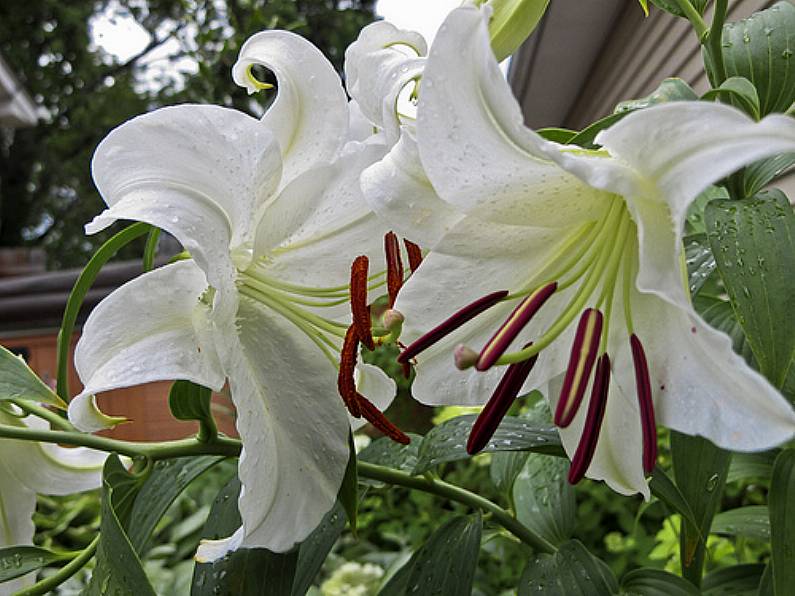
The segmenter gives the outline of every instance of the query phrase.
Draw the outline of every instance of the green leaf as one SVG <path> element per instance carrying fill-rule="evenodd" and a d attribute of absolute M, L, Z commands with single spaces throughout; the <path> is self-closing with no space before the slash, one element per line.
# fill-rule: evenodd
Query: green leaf
<path fill-rule="evenodd" d="M 685 224 L 685 232 L 686 236 L 693 236 L 706 233 L 706 229 L 704 221 L 704 211 L 708 203 L 715 199 L 725 199 L 730 197 L 725 187 L 719 186 L 711 185 L 699 194 L 692 203 L 688 206 Z"/>
<path fill-rule="evenodd" d="M 465 444 L 477 415 L 464 415 L 447 421 L 432 429 L 423 439 L 418 450 L 418 460 L 413 474 L 421 474 L 443 463 L 469 458 Z M 521 418 L 506 416 L 503 420 L 483 452 L 516 451 L 531 451 L 556 455 L 564 455 L 556 428 L 549 425 L 539 425 Z"/>
<path fill-rule="evenodd" d="M 795 215 L 785 195 L 776 190 L 759 193 L 755 198 L 746 200 L 716 200 L 708 205 L 705 214 L 710 244 L 724 285 L 759 366 L 760 372 L 777 387 L 782 387 L 795 352 L 795 278 L 791 275 L 795 268 Z"/>
<path fill-rule="evenodd" d="M 72 555 L 68 553 L 56 553 L 50 550 L 34 546 L 14 546 L 0 549 L 0 583 L 8 581 L 57 562 L 71 559 Z M 3 587 L 0 586 L 0 593 Z"/>
<path fill-rule="evenodd" d="M 24 399 L 54 405 L 65 409 L 66 404 L 29 368 L 23 358 L 14 354 L 4 347 L 0 345 L 0 401 L 12 399 Z"/>
<path fill-rule="evenodd" d="M 358 454 L 358 460 L 400 470 L 411 474 L 416 466 L 418 449 L 423 437 L 413 433 L 407 433 L 412 441 L 407 445 L 398 443 L 386 437 L 382 437 L 372 442 Z"/>
<path fill-rule="evenodd" d="M 743 564 L 722 568 L 714 571 L 705 576 L 702 585 L 702 596 L 755 596 L 765 566 L 760 564 Z"/>
<path fill-rule="evenodd" d="M 432 594 L 436 596 L 458 596 L 472 593 L 472 586 L 476 569 L 482 530 L 482 518 L 478 515 L 453 518 L 434 531 L 426 543 L 416 551 L 406 565 L 401 568 L 379 592 L 379 596 L 397 596 L 419 594 Z"/>
<path fill-rule="evenodd" d="M 752 83 L 758 93 L 761 116 L 774 112 L 785 112 L 795 100 L 795 61 L 792 56 L 795 49 L 795 6 L 786 1 L 782 1 L 769 8 L 753 14 L 750 18 L 724 25 L 722 38 L 723 54 L 727 77 L 744 77 Z"/>
<path fill-rule="evenodd" d="M 265 549 L 246 549 L 238 550 L 213 563 L 199 563 L 195 566 L 191 594 L 193 596 L 260 596 L 267 585 L 268 594 L 275 596 L 287 596 L 291 594 L 299 554 L 298 550 L 282 554 L 273 553 Z M 237 478 L 233 478 L 216 496 L 202 533 L 203 538 L 215 540 L 228 537 L 240 527 L 241 521 L 237 506 L 241 485 Z"/>
<path fill-rule="evenodd" d="M 753 196 L 761 191 L 771 182 L 785 173 L 789 168 L 795 164 L 795 153 L 786 153 L 752 163 L 743 170 L 743 197 L 749 197 Z"/>
<path fill-rule="evenodd" d="M 773 466 L 775 459 L 779 452 L 778 450 L 773 450 L 757 453 L 734 453 L 732 459 L 727 479 L 727 482 L 733 482 L 738 480 L 759 479 L 769 480 L 772 474 Z"/>
<path fill-rule="evenodd" d="M 694 306 L 703 319 L 711 326 L 727 334 L 732 340 L 733 350 L 744 358 L 749 366 L 756 368 L 756 361 L 750 345 L 744 332 L 737 319 L 737 315 L 729 302 L 722 299 L 700 295 L 694 301 Z"/>
<path fill-rule="evenodd" d="M 696 596 L 701 593 L 691 584 L 681 577 L 662 570 L 650 568 L 640 568 L 632 571 L 623 576 L 621 583 L 621 593 L 644 596 Z"/>
<path fill-rule="evenodd" d="M 705 539 L 712 523 L 712 519 L 720 503 L 732 453 L 720 449 L 705 439 L 672 431 L 671 436 L 671 449 L 676 485 L 694 513 L 695 525 L 683 518 L 680 545 L 683 576 L 696 586 L 700 583 L 706 550 Z"/>
<path fill-rule="evenodd" d="M 770 490 L 768 497 L 770 516 L 774 594 L 780 595 L 789 594 L 795 583 L 795 449 L 790 448 L 782 451 L 775 460 Z"/>
<path fill-rule="evenodd" d="M 346 513 L 352 532 L 356 535 L 358 506 L 359 502 L 358 483 L 357 465 L 356 467 L 357 457 L 353 440 L 352 434 L 349 434 L 349 458 L 341 486 L 338 493 L 338 499 L 341 503 Z"/>
<path fill-rule="evenodd" d="M 574 130 L 552 127 L 538 129 L 536 132 L 544 139 L 562 144 L 569 144 L 572 138 L 574 138 L 578 133 Z"/>
<path fill-rule="evenodd" d="M 693 526 L 698 526 L 695 515 L 690 505 L 681 492 L 671 479 L 658 465 L 653 469 L 649 485 L 650 491 L 655 496 L 678 513 Z"/>
<path fill-rule="evenodd" d="M 223 459 L 222 457 L 208 456 L 180 458 L 156 462 L 151 473 L 136 496 L 131 512 L 129 526 L 129 538 L 137 553 L 142 556 L 150 549 L 149 540 L 156 525 L 179 494 L 195 479 Z"/>
<path fill-rule="evenodd" d="M 530 454 L 527 452 L 501 452 L 492 454 L 492 456 L 489 470 L 491 478 L 498 490 L 505 495 L 511 495 L 516 478 L 522 470 Z"/>
<path fill-rule="evenodd" d="M 611 114 L 602 118 L 591 124 L 573 137 L 569 139 L 568 144 L 575 145 L 588 149 L 595 149 L 599 147 L 595 142 L 595 138 L 600 131 L 608 128 L 622 119 L 631 112 L 629 111 L 623 111 L 623 112 Z"/>
<path fill-rule="evenodd" d="M 659 8 L 667 12 L 676 16 L 683 17 L 685 16 L 678 4 L 675 0 L 651 0 L 652 3 Z M 688 0 L 700 14 L 703 14 L 707 4 L 708 0 Z"/>
<path fill-rule="evenodd" d="M 576 504 L 574 487 L 567 480 L 569 461 L 563 458 L 555 458 L 531 453 L 524 467 L 516 479 L 513 488 L 513 497 L 517 519 L 553 544 L 558 545 L 570 538 L 576 526 Z"/>
<path fill-rule="evenodd" d="M 540 593 L 552 596 L 567 596 L 574 593 L 580 596 L 604 596 L 616 594 L 618 590 L 618 583 L 609 568 L 600 560 L 595 557 L 577 540 L 571 540 L 562 544 L 554 555 L 539 555 L 528 563 L 522 575 L 518 589 L 518 596 L 529 596 Z"/>
<path fill-rule="evenodd" d="M 116 512 L 128 510 L 140 484 L 134 477 L 128 474 L 116 454 L 111 454 L 106 461 L 103 472 L 103 487 L 101 509 L 100 539 L 96 556 L 96 564 L 89 584 L 83 593 L 86 596 L 98 596 L 108 594 L 134 594 L 138 596 L 156 596 L 143 569 L 140 559 L 132 546 L 124 529 L 122 519 Z"/>
<path fill-rule="evenodd" d="M 213 440 L 217 435 L 217 428 L 211 412 L 211 403 L 212 393 L 210 389 L 185 380 L 178 380 L 173 383 L 169 393 L 169 406 L 173 416 L 179 420 L 188 421 L 198 420 L 200 425 L 198 440 L 205 442 Z"/>
<path fill-rule="evenodd" d="M 768 506 L 746 506 L 717 513 L 712 522 L 711 533 L 727 536 L 739 536 L 756 539 L 765 542 L 769 542 L 771 529 L 768 514 Z"/>
<path fill-rule="evenodd" d="M 757 595 L 754 596 L 773 596 L 775 595 L 773 583 L 773 575 L 771 562 L 769 562 L 765 567 L 760 580 Z"/>
<path fill-rule="evenodd" d="M 689 287 L 691 296 L 696 296 L 704 285 L 715 271 L 717 266 L 713 255 L 709 247 L 706 234 L 696 234 L 684 238 L 685 256 L 688 271 Z"/>
<path fill-rule="evenodd" d="M 616 106 L 614 113 L 624 113 L 647 108 L 656 105 L 676 101 L 693 101 L 698 100 L 698 96 L 692 88 L 683 80 L 679 78 L 668 78 L 663 80 L 657 88 L 649 95 L 641 98 L 623 101 Z"/>
<path fill-rule="evenodd" d="M 304 596 L 320 570 L 328 554 L 345 527 L 345 514 L 343 506 L 338 502 L 324 517 L 320 524 L 300 546 L 295 576 L 291 592 L 292 596 Z"/>
<path fill-rule="evenodd" d="M 744 77 L 735 76 L 727 79 L 716 89 L 712 89 L 702 96 L 701 100 L 712 100 L 721 98 L 730 100 L 727 103 L 734 105 L 756 120 L 760 120 L 760 111 L 759 98 L 756 89 L 752 83 Z"/>
<path fill-rule="evenodd" d="M 502 61 L 513 53 L 535 29 L 544 14 L 548 4 L 549 0 L 492 0 L 488 3 L 492 8 L 492 14 L 489 24 L 489 31 L 492 49 L 498 61 Z"/>

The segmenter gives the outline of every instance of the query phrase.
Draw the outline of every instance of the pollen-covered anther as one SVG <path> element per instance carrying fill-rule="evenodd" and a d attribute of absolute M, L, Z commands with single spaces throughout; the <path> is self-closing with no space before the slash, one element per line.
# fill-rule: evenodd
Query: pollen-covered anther
<path fill-rule="evenodd" d="M 409 444 L 412 440 L 393 423 L 371 402 L 361 394 L 357 394 L 357 400 L 360 406 L 363 417 L 377 429 L 392 440 L 402 444 Z"/>
<path fill-rule="evenodd" d="M 408 362 L 417 355 L 463 325 L 467 322 L 493 306 L 509 294 L 505 290 L 491 293 L 478 299 L 462 308 L 447 319 L 414 341 L 397 357 L 400 364 Z"/>
<path fill-rule="evenodd" d="M 655 467 L 657 456 L 657 434 L 649 371 L 644 349 L 638 337 L 633 333 L 630 338 L 630 342 L 635 372 L 636 389 L 640 412 L 643 443 L 643 469 L 646 474 L 650 474 Z"/>
<path fill-rule="evenodd" d="M 574 418 L 582 401 L 596 358 L 602 330 L 603 320 L 602 312 L 589 308 L 584 311 L 579 321 L 571 351 L 570 357 L 557 407 L 555 412 L 554 421 L 557 426 L 564 428 L 568 426 Z"/>
<path fill-rule="evenodd" d="M 552 282 L 536 290 L 523 299 L 483 348 L 476 364 L 476 370 L 485 371 L 495 364 L 499 358 L 507 349 L 511 343 L 557 289 L 557 282 Z"/>
<path fill-rule="evenodd" d="M 347 409 L 351 415 L 356 418 L 360 418 L 362 414 L 359 402 L 359 395 L 356 390 L 355 381 L 355 370 L 358 352 L 359 343 L 358 332 L 353 324 L 347 330 L 340 355 L 340 360 L 337 383 L 338 387 L 338 391 Z"/>
<path fill-rule="evenodd" d="M 479 357 L 479 353 L 463 344 L 459 344 L 454 351 L 454 359 L 456 368 L 463 370 L 469 369 L 475 365 Z"/>
<path fill-rule="evenodd" d="M 350 286 L 350 298 L 353 326 L 356 330 L 357 338 L 368 350 L 375 350 L 375 344 L 372 334 L 372 325 L 369 307 L 367 303 L 369 260 L 367 256 L 357 256 L 351 267 Z"/>
<path fill-rule="evenodd" d="M 391 231 L 384 236 L 384 245 L 387 269 L 387 289 L 389 301 L 389 307 L 394 306 L 399 291 L 402 286 L 404 273 L 399 244 L 397 236 Z"/>
<path fill-rule="evenodd" d="M 572 461 L 567 480 L 572 484 L 578 483 L 585 475 L 594 455 L 598 441 L 601 427 L 604 417 L 609 390 L 610 374 L 610 357 L 605 353 L 599 359 L 596 369 L 590 402 L 582 434 Z"/>
<path fill-rule="evenodd" d="M 421 248 L 416 244 L 404 238 L 403 242 L 407 253 L 411 273 L 414 273 L 419 267 L 423 259 Z"/>
<path fill-rule="evenodd" d="M 527 360 L 510 365 L 500 381 L 494 392 L 474 423 L 468 439 L 466 448 L 468 453 L 472 455 L 479 452 L 486 446 L 513 403 L 537 360 L 537 354 Z"/>

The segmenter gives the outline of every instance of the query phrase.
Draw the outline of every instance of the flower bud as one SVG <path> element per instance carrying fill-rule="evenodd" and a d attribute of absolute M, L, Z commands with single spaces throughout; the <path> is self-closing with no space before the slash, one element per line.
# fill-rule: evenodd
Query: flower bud
<path fill-rule="evenodd" d="M 465 345 L 461 344 L 454 349 L 455 366 L 460 370 L 465 370 L 474 366 L 478 360 L 479 356 L 478 352 L 477 352 Z"/>
<path fill-rule="evenodd" d="M 488 4 L 493 10 L 489 25 L 489 31 L 492 49 L 498 61 L 502 61 L 516 51 L 537 26 L 547 7 L 549 0 L 491 0 Z"/>

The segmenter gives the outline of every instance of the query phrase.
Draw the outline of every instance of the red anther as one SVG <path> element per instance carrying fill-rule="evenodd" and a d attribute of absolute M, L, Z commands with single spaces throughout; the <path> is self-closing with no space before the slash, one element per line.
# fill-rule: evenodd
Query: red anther
<path fill-rule="evenodd" d="M 389 308 L 393 307 L 400 289 L 403 283 L 403 276 L 404 274 L 398 239 L 394 233 L 390 231 L 384 236 L 384 244 L 387 268 L 387 288 L 389 300 Z"/>
<path fill-rule="evenodd" d="M 470 320 L 496 304 L 509 294 L 503 290 L 486 295 L 464 307 L 447 319 L 413 342 L 398 356 L 398 363 L 407 362 L 421 352 L 426 349 Z"/>
<path fill-rule="evenodd" d="M 346 407 L 352 416 L 356 418 L 361 418 L 361 410 L 355 384 L 355 370 L 359 343 L 358 332 L 355 327 L 355 325 L 351 325 L 348 329 L 345 336 L 340 356 L 340 363 L 337 382 L 338 386 L 338 391 Z"/>
<path fill-rule="evenodd" d="M 367 302 L 369 260 L 367 256 L 357 256 L 351 267 L 350 288 L 350 295 L 353 326 L 356 330 L 358 340 L 370 350 L 375 350 L 375 344 L 372 334 L 372 325 L 370 311 Z"/>
<path fill-rule="evenodd" d="M 603 318 L 600 311 L 588 308 L 584 311 L 580 319 L 571 351 L 570 357 L 559 400 L 555 412 L 554 421 L 557 426 L 564 428 L 570 424 L 577 412 L 582 400 L 595 362 L 602 329 Z"/>
<path fill-rule="evenodd" d="M 510 365 L 486 405 L 477 418 L 470 433 L 466 447 L 468 454 L 473 455 L 479 452 L 486 446 L 517 396 L 537 360 L 537 354 L 525 361 Z"/>
<path fill-rule="evenodd" d="M 643 468 L 645 473 L 649 474 L 653 471 L 657 457 L 657 434 L 654 409 L 651 390 L 651 384 L 647 361 L 644 350 L 640 341 L 636 335 L 632 333 L 630 340 L 632 354 L 635 371 L 636 389 L 639 404 L 643 442 Z"/>
<path fill-rule="evenodd" d="M 609 390 L 610 374 L 610 357 L 605 353 L 600 357 L 597 365 L 591 397 L 582 434 L 572 461 L 568 476 L 569 483 L 576 484 L 583 478 L 593 458 L 598 442 L 601 427 L 604 417 Z"/>
<path fill-rule="evenodd" d="M 536 290 L 522 300 L 481 351 L 475 368 L 480 371 L 484 371 L 493 366 L 502 354 L 506 351 L 510 344 L 549 298 L 557 290 L 557 282 L 553 282 Z"/>
<path fill-rule="evenodd" d="M 403 444 L 408 444 L 412 441 L 408 436 L 395 425 L 373 404 L 365 397 L 357 393 L 358 404 L 359 402 L 364 418 L 385 435 L 394 441 Z"/>
<path fill-rule="evenodd" d="M 404 238 L 403 240 L 407 253 L 409 262 L 409 266 L 412 273 L 416 271 L 420 265 L 423 259 L 422 253 L 420 247 L 416 244 Z"/>

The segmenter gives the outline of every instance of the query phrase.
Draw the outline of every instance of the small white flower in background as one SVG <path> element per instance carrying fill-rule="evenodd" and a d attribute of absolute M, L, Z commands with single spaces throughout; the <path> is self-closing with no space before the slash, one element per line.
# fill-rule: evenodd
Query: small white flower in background
<path fill-rule="evenodd" d="M 0 548 L 32 544 L 35 530 L 32 517 L 36 507 L 36 494 L 65 495 L 98 488 L 101 484 L 103 463 L 107 454 L 84 448 L 64 448 L 57 445 L 4 438 L 0 438 Z M 40 430 L 50 428 L 46 422 L 33 416 L 21 417 L 11 411 L 0 408 L 0 425 L 26 427 Z M 34 581 L 35 573 L 0 584 L 0 596 L 10 595 Z"/>
<path fill-rule="evenodd" d="M 239 547 L 261 547 L 284 552 L 305 538 L 333 505 L 346 468 L 350 425 L 336 388 L 339 366 L 341 387 L 350 378 L 349 394 L 363 395 L 374 402 L 360 413 L 376 423 L 394 395 L 394 383 L 378 368 L 364 364 L 355 366 L 358 341 L 343 342 L 349 326 L 351 262 L 370 256 L 381 259 L 385 226 L 366 206 L 357 181 L 362 170 L 384 156 L 384 144 L 349 141 L 349 106 L 335 69 L 313 45 L 290 32 L 270 31 L 253 36 L 243 47 L 233 72 L 236 81 L 254 91 L 266 87 L 251 75 L 255 63 L 271 69 L 278 79 L 278 96 L 260 121 L 238 111 L 213 106 L 187 105 L 160 109 L 130 121 L 111 132 L 98 148 L 92 164 L 95 183 L 109 207 L 86 227 L 93 234 L 121 218 L 149 222 L 176 236 L 192 257 L 146 273 L 119 288 L 97 307 L 86 322 L 74 361 L 86 389 L 70 404 L 70 419 L 83 430 L 97 431 L 93 393 L 157 380 L 186 379 L 219 391 L 227 380 L 237 411 L 237 427 L 243 443 L 238 472 L 243 486 L 238 504 L 244 525 L 230 538 L 201 544 L 196 559 L 213 560 Z M 366 310 L 367 292 L 385 285 L 383 270 L 368 276 L 366 259 L 357 292 L 358 305 Z"/>
<path fill-rule="evenodd" d="M 354 561 L 349 561 L 339 566 L 325 582 L 320 586 L 320 593 L 324 596 L 371 596 L 375 595 L 384 572 L 382 568 L 371 563 L 362 564 Z"/>
<path fill-rule="evenodd" d="M 361 180 L 369 204 L 401 233 L 410 234 L 432 251 L 399 294 L 395 308 L 405 316 L 403 340 L 417 340 L 400 357 L 405 364 L 416 357 L 417 375 L 412 392 L 422 402 L 434 405 L 482 403 L 493 393 L 469 440 L 470 452 L 481 450 L 522 387 L 542 387 L 551 403 L 565 449 L 573 461 L 569 480 L 602 479 L 618 492 L 650 494 L 645 478 L 656 458 L 656 422 L 688 434 L 703 435 L 720 446 L 741 451 L 766 449 L 786 441 L 795 431 L 795 414 L 782 395 L 732 351 L 730 338 L 705 324 L 692 308 L 683 279 L 681 230 L 687 207 L 702 189 L 752 161 L 795 149 L 795 121 L 779 114 L 755 123 L 730 106 L 706 103 L 678 102 L 638 111 L 596 137 L 603 150 L 594 151 L 548 142 L 523 125 L 523 117 L 488 43 L 487 13 L 470 6 L 452 11 L 433 43 L 421 81 L 415 141 L 406 133 L 386 158 L 365 171 Z M 505 374 L 495 364 L 510 364 Z"/>

